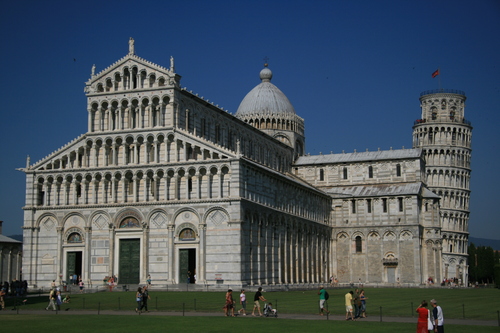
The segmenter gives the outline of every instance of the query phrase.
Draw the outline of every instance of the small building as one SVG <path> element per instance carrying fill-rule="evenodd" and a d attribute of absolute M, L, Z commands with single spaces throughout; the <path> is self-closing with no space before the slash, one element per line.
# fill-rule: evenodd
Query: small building
<path fill-rule="evenodd" d="M 22 242 L 3 235 L 2 232 L 2 227 L 3 221 L 0 221 L 0 282 L 2 283 L 6 281 L 10 283 L 12 281 L 17 280 L 21 281 L 22 246 Z"/>

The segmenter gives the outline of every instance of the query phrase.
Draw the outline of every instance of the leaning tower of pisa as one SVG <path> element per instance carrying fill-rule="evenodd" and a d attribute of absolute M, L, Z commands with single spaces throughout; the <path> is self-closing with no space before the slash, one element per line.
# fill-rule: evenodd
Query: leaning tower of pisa
<path fill-rule="evenodd" d="M 426 162 L 426 177 L 428 187 L 441 197 L 440 210 L 443 262 L 443 277 L 448 278 L 457 278 L 466 283 L 468 278 L 467 250 L 468 240 L 468 223 L 469 219 L 471 142 L 472 127 L 470 122 L 464 117 L 465 103 L 466 97 L 464 92 L 455 90 L 440 89 L 422 92 L 420 96 L 421 112 L 421 119 L 416 120 L 413 127 L 413 148 L 421 148 Z"/>

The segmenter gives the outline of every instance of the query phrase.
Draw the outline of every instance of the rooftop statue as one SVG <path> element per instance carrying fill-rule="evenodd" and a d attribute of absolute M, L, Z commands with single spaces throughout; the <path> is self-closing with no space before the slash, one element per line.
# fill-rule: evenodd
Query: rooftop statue
<path fill-rule="evenodd" d="M 133 38 L 131 37 L 130 36 L 129 43 L 129 55 L 135 55 L 135 48 L 134 44 L 135 42 Z"/>

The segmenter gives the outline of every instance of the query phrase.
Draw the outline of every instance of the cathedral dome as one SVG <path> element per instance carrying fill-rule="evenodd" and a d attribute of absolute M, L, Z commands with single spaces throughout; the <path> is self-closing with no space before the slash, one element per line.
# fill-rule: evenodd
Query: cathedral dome
<path fill-rule="evenodd" d="M 262 82 L 250 91 L 241 102 L 235 116 L 242 117 L 253 115 L 295 115 L 296 113 L 291 103 L 282 91 L 270 82 L 272 78 L 272 71 L 266 66 L 260 73 L 260 78 Z"/>

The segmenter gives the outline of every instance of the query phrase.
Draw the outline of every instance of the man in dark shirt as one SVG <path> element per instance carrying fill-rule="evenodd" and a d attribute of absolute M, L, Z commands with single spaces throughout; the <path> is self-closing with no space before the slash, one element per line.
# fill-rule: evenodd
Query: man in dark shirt
<path fill-rule="evenodd" d="M 261 292 L 262 291 L 262 287 L 259 287 L 254 297 L 254 305 L 252 313 L 252 316 L 255 316 L 255 311 L 257 308 L 260 317 L 261 316 L 262 316 L 260 305 L 260 302 L 258 301 L 267 301 L 263 296 Z"/>

